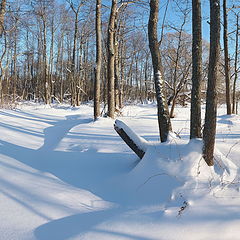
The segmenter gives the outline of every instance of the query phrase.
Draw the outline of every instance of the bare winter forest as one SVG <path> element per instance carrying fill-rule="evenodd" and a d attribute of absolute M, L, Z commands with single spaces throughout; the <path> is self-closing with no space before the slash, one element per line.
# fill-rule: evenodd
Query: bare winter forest
<path fill-rule="evenodd" d="M 240 209 L 240 124 L 239 108 L 240 94 L 239 82 L 240 62 L 239 27 L 240 3 L 236 0 L 40 0 L 0 0 L 0 213 L 0 240 L 94 240 L 169 240 L 190 239 L 239 240 Z"/>
<path fill-rule="evenodd" d="M 152 101 L 155 97 L 151 55 L 148 43 L 148 28 L 149 1 L 145 0 L 133 1 L 105 1 L 97 1 L 99 6 L 96 10 L 96 1 L 90 0 L 32 0 L 19 0 L 15 1 L 3 0 L 1 6 L 1 17 L 0 90 L 0 97 L 1 105 L 14 105 L 17 101 L 32 100 L 45 103 L 70 101 L 73 106 L 77 106 L 84 102 L 94 99 L 94 82 L 98 76 L 100 89 L 99 102 L 106 105 L 110 94 L 116 108 L 120 109 L 126 102 L 139 102 Z M 192 70 L 192 50 L 191 1 L 165 0 L 160 2 L 159 25 L 158 29 L 159 45 L 162 58 L 162 73 L 165 81 L 168 103 L 173 103 L 169 113 L 173 118 L 175 102 L 184 105 L 190 101 Z M 221 44 L 220 74 L 218 78 L 218 87 L 219 103 L 225 102 L 225 77 L 229 77 L 228 91 L 233 104 L 232 111 L 236 111 L 236 105 L 239 95 L 236 85 L 239 68 L 238 43 L 239 39 L 239 8 L 236 1 L 227 1 L 227 31 L 226 36 L 229 48 L 228 56 L 224 61 L 224 54 L 225 44 Z M 204 101 L 208 68 L 209 44 L 210 40 L 206 30 L 203 37 L 202 90 L 201 96 Z M 203 10 L 202 25 L 207 29 L 210 25 L 208 1 L 203 1 Z M 221 8 L 221 23 L 224 24 L 224 9 Z M 228 61 L 227 65 L 228 71 L 226 76 L 225 61 Z M 113 83 L 109 84 L 110 77 L 114 79 Z M 101 60 L 97 61 L 96 55 L 100 56 Z M 95 23 L 99 23 L 97 29 Z M 96 70 L 100 69 L 99 75 Z M 99 50 L 96 46 L 102 47 Z"/>

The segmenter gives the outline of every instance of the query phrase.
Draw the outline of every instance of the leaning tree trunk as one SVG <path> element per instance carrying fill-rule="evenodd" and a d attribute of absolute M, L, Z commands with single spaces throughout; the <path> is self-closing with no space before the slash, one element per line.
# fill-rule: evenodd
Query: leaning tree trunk
<path fill-rule="evenodd" d="M 230 65 L 229 61 L 228 44 L 228 29 L 227 31 L 228 25 L 228 18 L 227 13 L 226 0 L 223 0 L 223 28 L 224 26 L 223 32 L 224 50 L 224 62 L 225 76 L 226 92 L 226 96 L 227 114 L 230 115 L 231 113 L 231 108 L 230 91 L 230 75 L 229 71 Z"/>
<path fill-rule="evenodd" d="M 116 120 L 114 125 L 114 129 L 125 142 L 137 155 L 141 160 L 146 152 L 148 144 L 146 140 L 139 136 L 129 128 L 126 124 L 119 120 Z"/>
<path fill-rule="evenodd" d="M 95 25 L 96 35 L 96 70 L 95 75 L 94 94 L 94 119 L 97 119 L 100 115 L 100 84 L 101 72 L 102 52 L 102 44 L 101 25 L 101 0 L 97 0 L 96 3 L 96 21 Z"/>
<path fill-rule="evenodd" d="M 190 133 L 190 138 L 201 138 L 201 92 L 202 70 L 202 27 L 201 20 L 202 22 L 201 11 L 201 0 L 192 0 L 192 56 L 192 79 L 191 102 L 191 110 Z"/>
<path fill-rule="evenodd" d="M 203 133 L 203 143 L 204 141 L 203 150 L 203 156 L 206 162 L 209 166 L 213 166 L 214 164 L 213 156 L 215 143 L 216 125 L 217 103 L 217 97 L 216 84 L 218 76 L 218 69 L 220 53 L 220 0 L 210 0 L 210 55 L 209 60 L 208 79 L 208 83 L 206 104 L 205 123 Z"/>
<path fill-rule="evenodd" d="M 148 30 L 149 46 L 152 58 L 152 61 L 154 73 L 154 78 L 156 93 L 158 116 L 158 120 L 161 143 L 167 141 L 168 135 L 171 130 L 171 125 L 167 103 L 166 98 L 165 91 L 164 78 L 163 80 L 162 69 L 161 56 L 160 54 L 157 33 L 158 17 L 159 5 L 159 0 L 151 0 L 150 3 L 150 13 L 148 25 Z"/>

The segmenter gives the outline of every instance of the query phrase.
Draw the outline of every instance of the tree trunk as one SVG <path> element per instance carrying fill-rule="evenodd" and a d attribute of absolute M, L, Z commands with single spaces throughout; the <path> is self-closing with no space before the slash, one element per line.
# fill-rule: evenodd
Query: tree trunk
<path fill-rule="evenodd" d="M 5 73 L 5 69 L 3 67 L 3 60 L 7 52 L 7 39 L 6 32 L 4 32 L 4 45 L 1 57 L 0 58 L 0 106 L 1 108 L 4 102 L 3 95 L 3 81 Z"/>
<path fill-rule="evenodd" d="M 119 75 L 120 77 L 119 70 L 119 46 L 117 38 L 115 41 L 115 58 L 114 63 L 115 67 L 114 71 L 115 77 L 115 85 L 114 83 L 115 87 L 115 109 L 119 110 L 120 108 L 120 103 L 119 99 L 121 98 L 119 98 L 120 92 L 120 79 Z"/>
<path fill-rule="evenodd" d="M 165 86 L 162 71 L 161 55 L 160 54 L 158 41 L 157 34 L 158 16 L 159 6 L 159 0 L 150 0 L 150 13 L 148 25 L 148 30 L 149 46 L 152 58 L 152 61 L 154 73 L 154 80 L 155 84 L 158 113 L 158 120 L 161 143 L 167 141 L 168 135 L 171 130 L 171 125 L 167 103 L 165 93 Z"/>
<path fill-rule="evenodd" d="M 76 8 L 72 2 L 72 1 L 67 0 L 67 1 L 70 5 L 70 7 L 72 10 L 74 14 L 74 30 L 73 45 L 72 50 L 71 67 L 69 76 L 71 84 L 70 86 L 71 92 L 71 105 L 74 106 L 78 105 L 77 96 L 77 88 L 76 69 L 76 58 L 77 42 L 77 38 L 79 29 L 78 27 L 79 17 L 79 13 L 84 1 L 80 1 L 77 6 Z"/>
<path fill-rule="evenodd" d="M 236 109 L 236 84 L 238 77 L 238 53 L 239 49 L 238 51 L 239 28 L 239 16 L 237 13 L 236 18 L 236 29 L 235 46 L 235 51 L 234 68 L 234 80 L 233 87 L 232 104 L 232 113 L 236 113 L 237 112 Z"/>
<path fill-rule="evenodd" d="M 96 69 L 95 76 L 94 95 L 94 119 L 96 120 L 100 115 L 100 86 L 101 72 L 102 52 L 102 43 L 101 24 L 101 0 L 97 0 L 96 3 L 96 23 L 95 27 L 96 33 Z"/>
<path fill-rule="evenodd" d="M 208 83 L 206 104 L 205 123 L 203 131 L 203 156 L 206 162 L 209 166 L 213 166 L 214 164 L 213 156 L 215 143 L 216 125 L 217 103 L 217 97 L 216 84 L 218 76 L 218 69 L 220 54 L 220 0 L 210 0 L 210 55 L 209 60 L 208 79 Z"/>
<path fill-rule="evenodd" d="M 78 13 L 75 12 L 75 21 L 73 45 L 72 53 L 71 68 L 70 78 L 71 82 L 71 103 L 74 107 L 77 103 L 76 102 L 76 94 L 77 96 L 76 89 L 76 73 L 75 69 L 76 51 L 77 40 L 78 28 Z"/>
<path fill-rule="evenodd" d="M 54 56 L 54 36 L 55 38 L 54 33 L 54 16 L 52 16 L 51 23 L 51 42 L 50 51 L 49 66 L 50 70 L 49 68 L 49 82 L 51 87 L 51 91 L 50 98 L 52 103 L 53 101 L 53 100 L 55 93 L 54 88 L 55 88 L 54 84 L 55 82 L 53 78 L 53 72 Z"/>
<path fill-rule="evenodd" d="M 120 109 L 123 108 L 123 89 L 126 84 L 125 75 L 125 67 L 126 63 L 125 61 L 126 53 L 124 40 L 122 38 L 121 43 L 121 48 L 120 53 L 121 51 L 120 62 L 120 70 L 121 68 L 120 74 L 121 78 L 120 76 L 120 84 L 119 101 L 119 107 Z"/>
<path fill-rule="evenodd" d="M 114 118 L 115 108 L 115 90 L 114 92 L 115 84 L 115 80 L 114 82 L 115 76 L 114 71 L 115 63 L 114 65 L 115 57 L 114 42 L 115 22 L 116 15 L 117 9 L 117 0 L 112 0 L 112 4 L 110 16 L 109 20 L 108 31 L 107 47 L 108 53 L 107 51 L 108 57 L 107 65 L 108 73 L 108 116 L 112 118 Z"/>
<path fill-rule="evenodd" d="M 227 11 L 226 0 L 223 0 L 223 28 L 224 26 L 223 32 L 224 50 L 224 66 L 225 74 L 226 92 L 226 96 L 227 114 L 230 115 L 231 113 L 231 108 L 230 91 L 230 76 L 229 71 L 230 65 L 229 61 L 228 44 L 228 20 Z"/>
<path fill-rule="evenodd" d="M 47 30 L 46 15 L 42 16 L 43 26 L 43 67 L 44 71 L 43 71 L 45 86 L 45 102 L 46 104 L 50 104 L 50 86 L 51 88 L 49 81 L 47 67 Z"/>
<path fill-rule="evenodd" d="M 4 19 L 6 11 L 6 0 L 2 0 L 0 6 L 0 36 L 1 38 L 4 30 Z"/>
<path fill-rule="evenodd" d="M 16 97 L 16 92 L 17 76 L 17 34 L 18 36 L 17 31 L 18 31 L 17 24 L 17 19 L 15 23 L 16 25 L 16 27 L 14 35 L 14 49 L 13 66 L 13 91 L 12 89 L 13 98 L 12 100 L 14 104 Z"/>
<path fill-rule="evenodd" d="M 148 54 L 146 54 L 146 57 L 144 67 L 144 81 L 145 89 L 144 93 L 145 92 L 144 96 L 145 100 L 149 100 L 148 97 L 148 80 L 149 82 L 148 76 L 149 78 L 148 73 Z"/>
<path fill-rule="evenodd" d="M 191 102 L 191 110 L 190 133 L 190 138 L 201 138 L 201 92 L 202 70 L 202 26 L 201 21 L 202 23 L 201 10 L 201 0 L 192 0 L 192 37 L 192 79 Z"/>

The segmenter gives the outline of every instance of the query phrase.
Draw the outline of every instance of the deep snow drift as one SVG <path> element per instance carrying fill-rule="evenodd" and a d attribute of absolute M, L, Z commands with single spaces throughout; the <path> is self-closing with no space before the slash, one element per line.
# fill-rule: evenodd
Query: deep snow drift
<path fill-rule="evenodd" d="M 0 110 L 0 210 L 0 240 L 21 240 L 30 239 L 47 240 L 80 239 L 87 240 L 100 239 L 107 240 L 124 239 L 143 240 L 157 239 L 161 240 L 180 239 L 239 239 L 240 207 L 239 181 L 240 149 L 240 117 L 236 115 L 226 117 L 224 108 L 219 108 L 215 157 L 216 166 L 209 168 L 201 157 L 202 140 L 189 141 L 189 108 L 177 108 L 177 117 L 172 120 L 173 128 L 180 138 L 171 133 L 168 143 L 158 144 L 158 129 L 156 117 L 156 106 L 153 104 L 124 107 L 123 114 L 119 119 L 127 124 L 133 131 L 142 136 L 141 143 L 146 153 L 141 161 L 127 146 L 113 129 L 114 119 L 100 118 L 96 122 L 92 122 L 92 107 L 87 105 L 76 108 L 64 106 L 43 106 L 30 103 L 20 105 L 16 110 Z"/>

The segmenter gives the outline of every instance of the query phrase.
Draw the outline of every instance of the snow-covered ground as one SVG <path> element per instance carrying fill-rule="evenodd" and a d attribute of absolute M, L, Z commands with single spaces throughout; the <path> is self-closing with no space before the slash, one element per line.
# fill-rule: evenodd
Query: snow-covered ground
<path fill-rule="evenodd" d="M 156 117 L 156 106 L 152 104 L 137 106 L 128 106 L 124 108 L 122 116 L 118 118 L 125 123 L 134 131 L 148 141 L 144 143 L 147 150 L 141 162 L 121 139 L 113 129 L 114 120 L 102 117 L 94 123 L 92 119 L 92 106 L 84 105 L 78 108 L 70 108 L 63 105 L 52 107 L 30 103 L 20 105 L 14 110 L 0 110 L 0 240 L 62 240 L 69 239 L 92 240 L 170 240 L 207 239 L 216 240 L 227 239 L 232 240 L 240 238 L 240 195 L 239 191 L 240 141 L 240 116 L 225 116 L 225 108 L 219 107 L 215 159 L 216 163 L 214 168 L 208 168 L 201 156 L 202 140 L 189 141 L 189 108 L 176 108 L 176 117 L 172 121 L 174 131 L 182 138 L 172 135 L 167 143 L 159 144 L 158 127 Z"/>

